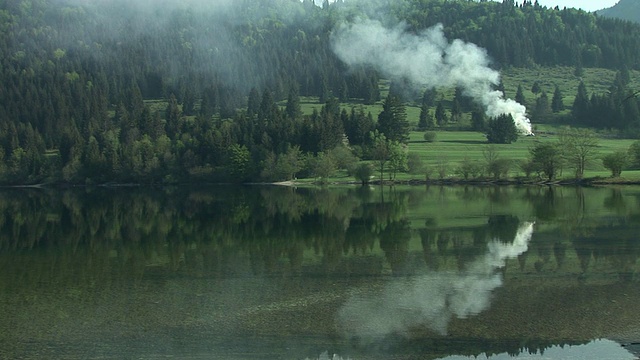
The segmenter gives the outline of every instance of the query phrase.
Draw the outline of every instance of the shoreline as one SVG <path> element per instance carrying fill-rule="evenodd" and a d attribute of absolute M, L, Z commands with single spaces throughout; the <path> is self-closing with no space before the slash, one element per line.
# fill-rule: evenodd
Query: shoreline
<path fill-rule="evenodd" d="M 514 179 L 471 179 L 467 180 L 454 178 L 444 179 L 430 179 L 372 180 L 363 184 L 361 181 L 349 180 L 322 181 L 309 179 L 301 179 L 271 182 L 225 183 L 218 183 L 210 182 L 161 184 L 163 183 L 110 183 L 94 184 L 50 183 L 7 185 L 0 185 L 0 189 L 20 188 L 31 189 L 57 188 L 61 189 L 98 187 L 109 188 L 132 188 L 137 187 L 154 188 L 192 186 L 226 186 L 230 185 L 239 186 L 281 186 L 294 187 L 311 185 L 316 186 L 346 185 L 365 186 L 377 185 L 392 186 L 405 186 L 457 186 L 461 185 L 472 186 L 586 186 L 640 185 L 640 179 L 612 178 L 593 177 L 595 178 L 551 180 L 535 180 L 518 178 Z"/>

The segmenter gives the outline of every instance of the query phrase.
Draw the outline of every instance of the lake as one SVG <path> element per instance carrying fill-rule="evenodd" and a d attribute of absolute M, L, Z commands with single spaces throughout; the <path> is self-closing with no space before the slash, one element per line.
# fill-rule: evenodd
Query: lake
<path fill-rule="evenodd" d="M 5 359 L 465 359 L 635 359 L 640 353 L 640 187 L 483 187 L 477 186 L 353 187 L 318 189 L 268 186 L 167 188 L 0 189 L 0 358 Z"/>

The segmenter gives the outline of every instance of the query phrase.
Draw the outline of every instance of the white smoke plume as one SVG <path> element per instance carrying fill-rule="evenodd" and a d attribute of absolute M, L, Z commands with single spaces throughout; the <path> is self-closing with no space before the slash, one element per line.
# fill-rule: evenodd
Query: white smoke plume
<path fill-rule="evenodd" d="M 530 120 L 526 117 L 526 107 L 510 99 L 505 99 L 502 92 L 493 90 L 492 86 L 499 84 L 500 74 L 489 67 L 490 61 L 486 51 L 474 44 L 457 39 L 449 43 L 443 32 L 443 25 L 439 24 L 418 34 L 408 32 L 406 26 L 402 24 L 393 28 L 384 27 L 381 22 L 374 20 L 359 20 L 354 23 L 344 24 L 336 29 L 332 35 L 332 47 L 337 56 L 348 65 L 367 65 L 372 66 L 393 79 L 404 79 L 410 81 L 417 87 L 438 88 L 460 86 L 465 94 L 483 106 L 488 117 L 496 117 L 503 114 L 511 114 L 519 131 L 528 135 L 532 133 Z"/>
<path fill-rule="evenodd" d="M 387 286 L 376 296 L 355 295 L 348 299 L 338 314 L 338 323 L 346 336 L 355 336 L 365 341 L 372 341 L 390 334 L 406 335 L 413 327 L 426 327 L 442 335 L 447 333 L 448 325 L 452 318 L 466 318 L 480 313 L 490 306 L 491 292 L 502 285 L 502 277 L 496 270 L 505 266 L 507 260 L 512 259 L 527 251 L 529 242 L 533 233 L 533 223 L 523 223 L 519 228 L 512 243 L 505 243 L 495 240 L 488 244 L 487 253 L 473 263 L 465 270 L 458 273 L 453 272 L 432 274 L 395 282 Z"/>

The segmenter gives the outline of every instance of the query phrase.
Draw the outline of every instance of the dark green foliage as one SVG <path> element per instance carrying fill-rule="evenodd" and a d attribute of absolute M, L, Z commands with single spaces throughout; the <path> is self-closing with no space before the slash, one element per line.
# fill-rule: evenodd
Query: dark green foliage
<path fill-rule="evenodd" d="M 575 120 L 579 123 L 584 123 L 588 121 L 589 115 L 589 110 L 590 104 L 589 97 L 587 91 L 586 86 L 584 82 L 580 82 L 578 89 L 572 108 L 572 114 Z"/>
<path fill-rule="evenodd" d="M 518 85 L 517 91 L 515 97 L 515 101 L 521 104 L 526 105 L 526 100 L 524 95 L 524 91 L 522 85 Z"/>
<path fill-rule="evenodd" d="M 484 112 L 480 110 L 474 110 L 471 114 L 471 124 L 472 130 L 480 132 L 484 132 L 485 130 L 485 126 L 486 118 Z"/>
<path fill-rule="evenodd" d="M 423 99 L 420 111 L 418 123 L 417 130 L 424 130 L 431 129 L 435 128 L 435 120 L 431 113 L 429 109 L 430 105 L 428 105 L 428 101 L 423 98 Z"/>
<path fill-rule="evenodd" d="M 544 91 L 542 91 L 536 100 L 535 107 L 533 110 L 532 120 L 537 123 L 549 122 L 549 114 L 551 113 L 551 109 L 547 93 Z"/>
<path fill-rule="evenodd" d="M 369 133 L 374 130 L 375 124 L 371 114 L 365 114 L 363 107 L 355 108 L 357 107 L 352 107 L 351 111 L 347 120 L 344 124 L 344 129 L 350 144 L 361 146 L 365 145 L 369 140 Z"/>
<path fill-rule="evenodd" d="M 435 118 L 438 125 L 439 126 L 444 126 L 448 121 L 448 119 L 444 105 L 442 101 L 439 101 L 437 105 L 435 113 Z"/>
<path fill-rule="evenodd" d="M 489 143 L 496 144 L 509 144 L 518 140 L 518 131 L 513 120 L 513 117 L 509 114 L 504 114 L 491 119 L 487 122 L 486 129 L 486 136 Z"/>
<path fill-rule="evenodd" d="M 541 91 L 540 83 L 537 81 L 536 80 L 532 86 L 531 91 L 531 92 L 536 95 L 540 93 Z"/>
<path fill-rule="evenodd" d="M 630 146 L 628 150 L 629 158 L 629 162 L 632 169 L 640 169 L 640 141 L 636 141 Z"/>
<path fill-rule="evenodd" d="M 536 145 L 530 149 L 531 159 L 531 163 L 536 172 L 545 176 L 547 180 L 551 181 L 555 179 L 562 165 L 562 154 L 558 144 L 547 142 L 536 143 Z"/>
<path fill-rule="evenodd" d="M 377 128 L 381 133 L 385 135 L 388 140 L 393 141 L 397 141 L 405 144 L 409 138 L 410 127 L 407 119 L 405 107 L 399 98 L 390 94 L 389 94 L 383 104 L 383 111 L 379 114 Z"/>
<path fill-rule="evenodd" d="M 300 106 L 300 100 L 298 94 L 297 88 L 295 86 L 290 88 L 287 102 L 285 112 L 288 117 L 293 120 L 297 120 L 302 114 Z"/>
<path fill-rule="evenodd" d="M 564 110 L 564 107 L 563 96 L 559 86 L 556 85 L 552 99 L 551 106 L 551 108 L 552 112 L 557 113 Z"/>
<path fill-rule="evenodd" d="M 455 97 L 454 99 L 451 106 L 451 117 L 450 119 L 452 123 L 458 123 L 462 115 L 462 108 L 460 103 Z"/>
<path fill-rule="evenodd" d="M 283 1 L 261 2 L 239 0 L 232 2 L 225 11 L 211 12 L 206 6 L 195 11 L 189 5 L 173 8 L 158 7 L 154 16 L 142 16 L 134 6 L 110 6 L 108 2 L 28 1 L 29 12 L 9 0 L 0 4 L 0 63 L 0 176 L 4 182 L 31 183 L 44 181 L 95 182 L 165 182 L 221 179 L 227 176 L 238 176 L 255 181 L 267 166 L 284 167 L 285 154 L 298 147 L 306 157 L 328 152 L 347 141 L 362 155 L 372 142 L 367 134 L 374 129 L 373 116 L 360 109 L 341 111 L 335 96 L 372 105 L 380 100 L 380 74 L 368 67 L 347 69 L 330 50 L 331 32 L 346 13 L 357 15 L 370 11 L 349 2 L 324 3 L 324 10 L 310 2 Z M 638 99 L 629 97 L 630 69 L 636 69 L 640 55 L 640 27 L 578 11 L 545 9 L 529 2 L 516 6 L 514 2 L 409 1 L 395 3 L 389 9 L 390 15 L 409 24 L 409 30 L 418 33 L 438 22 L 445 23 L 448 37 L 465 39 L 487 49 L 497 66 L 569 66 L 620 69 L 610 93 L 589 95 L 583 83 L 572 109 L 576 124 L 615 129 L 630 135 L 640 133 L 640 114 Z M 452 103 L 437 102 L 436 90 L 424 91 L 419 127 L 426 130 L 460 120 L 472 107 L 458 88 Z M 390 141 L 408 141 L 408 123 L 403 103 L 391 96 L 384 101 L 385 108 L 378 121 L 378 128 Z M 309 116 L 301 115 L 300 96 L 319 96 L 324 107 Z M 391 91 L 406 97 L 407 81 L 395 82 Z M 554 94 L 550 110 L 562 112 L 561 95 Z M 484 131 L 484 118 L 472 114 L 474 130 Z M 268 178 L 287 178 L 296 173 L 288 170 Z M 242 149 L 240 158 L 233 160 L 232 150 Z M 166 20 L 158 27 L 158 18 Z"/>

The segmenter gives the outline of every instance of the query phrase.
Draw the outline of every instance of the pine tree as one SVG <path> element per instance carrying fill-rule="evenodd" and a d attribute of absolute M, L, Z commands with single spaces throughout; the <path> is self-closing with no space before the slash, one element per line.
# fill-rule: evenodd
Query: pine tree
<path fill-rule="evenodd" d="M 179 134 L 180 128 L 181 114 L 176 97 L 172 94 L 170 97 L 169 102 L 165 111 L 165 129 L 167 135 L 172 139 L 176 139 Z"/>
<path fill-rule="evenodd" d="M 587 124 L 590 122 L 590 118 L 589 114 L 590 110 L 590 101 L 585 84 L 581 81 L 578 87 L 577 93 L 572 107 L 572 114 L 575 122 L 582 124 Z"/>
<path fill-rule="evenodd" d="M 454 99 L 451 108 L 451 122 L 455 123 L 459 122 L 460 119 L 462 115 L 462 111 L 461 106 L 459 102 L 455 97 Z"/>
<path fill-rule="evenodd" d="M 540 88 L 540 83 L 537 81 L 536 80 L 532 86 L 531 91 L 531 92 L 536 95 L 542 91 L 541 86 Z"/>
<path fill-rule="evenodd" d="M 515 101 L 519 103 L 519 104 L 526 105 L 526 99 L 524 95 L 524 91 L 522 85 L 518 85 L 517 91 L 515 97 Z"/>
<path fill-rule="evenodd" d="M 482 132 L 485 131 L 485 123 L 486 121 L 484 112 L 483 112 L 479 110 L 473 110 L 471 116 L 471 125 L 473 130 Z"/>
<path fill-rule="evenodd" d="M 254 86 L 250 91 L 248 96 L 247 109 L 247 114 L 250 116 L 256 116 L 260 108 L 260 95 L 258 91 Z"/>
<path fill-rule="evenodd" d="M 564 110 L 564 106 L 563 97 L 562 93 L 558 85 L 556 85 L 552 99 L 551 108 L 552 112 L 556 113 L 560 112 Z"/>
<path fill-rule="evenodd" d="M 423 130 L 432 129 L 436 126 L 435 125 L 434 119 L 427 105 L 423 103 L 421 107 L 418 124 L 418 130 Z"/>
<path fill-rule="evenodd" d="M 435 113 L 435 118 L 438 125 L 439 126 L 444 126 L 448 121 L 448 120 L 444 105 L 442 101 L 439 101 L 437 105 Z"/>
<path fill-rule="evenodd" d="M 408 142 L 410 129 L 409 123 L 406 116 L 406 110 L 404 105 L 398 97 L 389 94 L 383 104 L 383 110 L 378 117 L 378 130 L 385 135 L 388 140 L 404 143 Z"/>
<path fill-rule="evenodd" d="M 518 140 L 518 131 L 513 120 L 513 117 L 509 114 L 504 114 L 494 118 L 490 119 L 487 124 L 486 136 L 489 143 L 496 144 L 509 144 Z"/>
<path fill-rule="evenodd" d="M 300 100 L 298 94 L 297 86 L 292 86 L 289 90 L 288 100 L 287 100 L 285 112 L 290 120 L 296 120 L 301 116 L 302 112 L 300 106 Z"/>
<path fill-rule="evenodd" d="M 535 108 L 533 114 L 536 122 L 545 122 L 549 113 L 551 110 L 549 103 L 548 97 L 545 91 L 542 91 L 540 95 L 537 99 Z"/>

